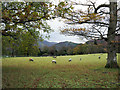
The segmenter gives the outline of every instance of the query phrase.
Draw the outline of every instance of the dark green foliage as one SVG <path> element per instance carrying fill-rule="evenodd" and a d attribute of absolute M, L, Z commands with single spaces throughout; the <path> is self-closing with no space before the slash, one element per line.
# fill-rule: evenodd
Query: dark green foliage
<path fill-rule="evenodd" d="M 13 37 L 18 35 L 16 34 L 22 31 L 26 30 L 31 33 L 34 37 L 33 33 L 39 33 L 40 31 L 41 29 L 41 31 L 49 33 L 51 31 L 50 28 L 45 21 L 46 20 L 49 18 L 50 18 L 50 14 L 52 14 L 48 11 L 50 11 L 50 3 L 41 2 L 37 3 L 39 2 L 24 2 L 26 3 L 22 2 L 3 2 L 2 5 L 2 18 L 1 20 L 3 25 L 4 23 L 4 28 L 2 28 L 2 35 L 7 36 L 11 36 Z M 46 34 L 46 37 L 48 37 L 50 36 Z M 40 37 L 43 38 L 42 34 Z M 39 31 L 37 30 L 38 28 L 39 30 Z"/>
<path fill-rule="evenodd" d="M 35 38 L 29 33 L 31 32 L 24 32 L 26 31 L 22 32 L 20 33 L 22 34 L 18 34 L 16 37 L 17 39 L 16 40 L 13 38 L 9 36 L 3 36 L 2 39 L 2 50 L 3 54 L 2 52 L 3 56 L 5 55 L 10 56 L 14 57 L 12 56 L 37 56 L 39 52 L 39 49 L 37 43 L 37 38 L 38 38 L 36 34 L 35 36 L 37 37 Z"/>

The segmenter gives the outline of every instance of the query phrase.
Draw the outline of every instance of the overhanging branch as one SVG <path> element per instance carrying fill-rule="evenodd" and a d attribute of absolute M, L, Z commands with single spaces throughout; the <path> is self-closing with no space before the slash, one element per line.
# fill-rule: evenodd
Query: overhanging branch
<path fill-rule="evenodd" d="M 69 24 L 81 24 L 85 23 L 92 24 L 99 24 L 110 25 L 108 23 L 100 22 L 92 22 L 88 21 L 84 21 L 82 22 L 78 22 L 66 23 Z"/>
<path fill-rule="evenodd" d="M 94 13 L 97 13 L 98 10 L 103 7 L 109 7 L 111 5 L 107 4 L 102 4 L 100 5 L 95 9 Z"/>

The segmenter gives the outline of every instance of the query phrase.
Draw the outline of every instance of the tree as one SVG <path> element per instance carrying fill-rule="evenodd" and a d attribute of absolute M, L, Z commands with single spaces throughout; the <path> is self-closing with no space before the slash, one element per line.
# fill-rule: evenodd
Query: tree
<path fill-rule="evenodd" d="M 8 36 L 2 36 L 2 41 L 3 47 L 2 45 L 3 50 L 2 48 L 3 54 L 3 55 L 16 56 L 36 56 L 39 51 L 39 49 L 37 43 L 37 34 L 35 39 L 33 36 L 29 33 L 31 32 L 26 32 L 24 31 L 19 34 L 17 34 L 16 38 L 19 38 L 17 40 L 12 37 Z"/>
<path fill-rule="evenodd" d="M 90 1 L 90 4 L 80 4 L 75 2 L 71 2 L 75 5 L 81 5 L 88 6 L 88 8 L 87 12 L 85 12 L 81 10 L 76 11 L 72 10 L 72 12 L 67 13 L 69 12 L 61 13 L 62 14 L 56 13 L 58 14 L 62 17 L 68 20 L 66 23 L 69 24 L 86 24 L 84 23 L 91 24 L 91 25 L 92 28 L 86 28 L 81 27 L 77 28 L 64 28 L 61 32 L 64 34 L 73 35 L 84 36 L 88 39 L 103 39 L 108 42 L 107 49 L 108 57 L 107 62 L 105 68 L 119 68 L 118 63 L 117 65 L 116 50 L 116 46 L 114 42 L 115 41 L 115 37 L 117 34 L 120 27 L 117 28 L 117 26 L 119 26 L 117 22 L 117 13 L 119 9 L 117 11 L 117 2 L 110 2 L 110 4 L 102 4 L 96 7 L 95 2 Z M 107 10 L 100 9 L 104 7 L 109 9 L 109 13 Z M 57 9 L 59 12 L 61 8 L 59 8 L 60 3 L 57 8 Z M 68 5 L 67 3 L 66 6 L 63 6 L 63 9 Z M 106 32 L 108 33 L 105 33 Z"/>
<path fill-rule="evenodd" d="M 12 56 L 17 55 L 21 55 L 19 54 L 26 56 L 32 55 L 36 55 L 38 51 L 38 47 L 34 44 L 37 44 L 37 41 L 35 40 L 43 40 L 43 38 L 49 38 L 49 34 L 51 31 L 50 27 L 49 26 L 46 22 L 46 20 L 50 19 L 50 15 L 51 15 L 50 9 L 52 6 L 52 4 L 51 3 L 39 2 L 40 3 L 36 2 L 2 2 L 2 18 L 0 18 L 0 24 L 3 26 L 0 26 L 1 31 L 3 39 L 2 38 L 3 44 L 3 53 L 4 55 L 6 50 L 9 54 L 12 54 Z M 8 38 L 11 40 L 7 41 L 3 41 L 6 39 L 4 38 Z M 7 45 L 8 43 L 9 47 L 4 47 L 6 43 Z M 46 34 L 47 35 L 43 34 L 44 31 Z M 35 50 L 33 53 L 33 49 Z M 7 51 L 8 49 L 9 51 L 9 52 Z"/>
<path fill-rule="evenodd" d="M 68 56 L 69 55 L 73 55 L 73 50 L 70 46 L 67 51 Z"/>
<path fill-rule="evenodd" d="M 15 47 L 13 47 L 14 43 L 13 45 L 13 39 L 12 41 L 11 37 L 8 36 L 4 37 L 3 35 L 2 40 L 2 45 L 3 43 L 2 50 L 2 54 L 3 56 L 7 55 L 8 56 L 15 56 L 11 54 L 15 54 L 11 52 L 15 51 Z M 18 49 L 16 46 L 16 51 Z"/>
<path fill-rule="evenodd" d="M 48 46 L 44 46 L 42 50 L 43 53 L 47 53 L 48 55 L 49 51 L 49 47 Z"/>
<path fill-rule="evenodd" d="M 56 55 L 57 55 L 57 51 L 55 46 L 54 45 L 50 47 L 49 48 L 49 52 L 48 50 L 49 55 L 53 55 L 51 56 Z"/>
<path fill-rule="evenodd" d="M 61 55 L 67 55 L 67 53 L 68 47 L 64 46 L 60 46 L 62 47 L 58 49 L 58 54 Z"/>
<path fill-rule="evenodd" d="M 35 34 L 32 33 L 39 33 L 39 35 L 41 39 L 45 37 L 40 33 L 45 32 L 47 32 L 46 37 L 49 37 L 49 32 L 50 34 L 51 30 L 49 26 L 48 24 L 47 26 L 46 19 L 47 21 L 50 17 L 50 13 L 51 15 L 50 9 L 52 6 L 52 4 L 51 3 L 39 2 L 40 3 L 36 2 L 2 2 L 2 18 L 0 18 L 0 23 L 2 26 L 0 27 L 1 29 L 2 36 L 10 36 L 14 38 L 14 39 L 18 39 L 16 38 L 17 34 L 18 33 L 22 31 L 26 31 L 31 32 L 29 33 L 35 37 Z"/>
<path fill-rule="evenodd" d="M 81 50 L 80 45 L 78 45 L 73 49 L 73 53 L 76 54 L 81 54 Z"/>
<path fill-rule="evenodd" d="M 19 44 L 18 45 L 20 53 L 19 54 L 21 53 L 21 55 L 28 56 L 37 56 L 39 51 L 38 45 L 37 40 L 38 42 L 37 37 L 35 38 L 29 33 L 31 32 L 26 32 L 22 33 L 19 37 L 20 38 L 16 40 L 19 40 Z M 38 35 L 38 37 L 39 37 L 39 36 Z"/>
<path fill-rule="evenodd" d="M 108 30 L 107 38 L 108 46 L 107 51 L 108 49 L 108 54 L 107 63 L 105 67 L 108 68 L 118 68 L 119 66 L 117 64 L 117 59 L 116 50 L 116 46 L 114 42 L 111 41 L 115 41 L 115 34 L 117 23 L 117 2 L 110 2 L 110 7 L 109 5 L 110 9 L 110 18 Z"/>
<path fill-rule="evenodd" d="M 21 51 L 19 49 L 19 53 L 23 54 L 23 52 L 25 56 L 27 55 L 29 54 L 27 53 L 32 51 L 27 51 L 31 49 L 32 48 L 28 48 L 28 44 L 32 44 L 30 43 L 23 43 L 23 38 L 21 38 L 17 36 L 21 36 L 23 32 L 29 33 L 31 37 L 36 38 L 32 40 L 35 40 L 39 38 L 39 39 L 43 40 L 43 38 L 49 38 L 49 33 L 52 31 L 49 26 L 46 22 L 46 20 L 48 20 L 52 18 L 55 18 L 54 11 L 52 9 L 53 7 L 52 3 L 44 2 L 29 2 L 23 1 L 25 2 L 2 2 L 2 17 L 0 19 L 0 24 L 3 26 L 0 26 L 1 32 L 3 37 L 8 37 L 15 43 L 11 43 L 13 46 L 11 46 L 12 54 L 16 53 L 16 51 L 18 51 L 14 46 L 17 45 L 18 45 L 19 42 L 16 41 L 18 40 L 22 42 L 22 46 L 18 46 L 22 48 Z M 27 37 L 24 36 L 24 37 L 25 40 L 30 37 L 25 36 Z M 11 42 L 5 42 L 9 44 Z M 5 43 L 4 41 L 3 45 L 3 47 Z M 24 49 L 23 49 L 22 47 L 24 47 Z M 62 2 L 61 4 L 63 4 Z M 44 32 L 44 36 L 43 34 Z M 37 37 L 38 36 L 40 37 Z"/>
<path fill-rule="evenodd" d="M 43 53 L 41 49 L 39 48 L 38 56 L 41 56 Z"/>
<path fill-rule="evenodd" d="M 90 50 L 93 46 L 91 48 L 91 45 L 83 44 L 80 45 L 77 45 L 73 50 L 74 52 L 72 53 L 77 54 L 86 54 L 94 52 L 93 51 L 93 48 L 91 52 Z"/>

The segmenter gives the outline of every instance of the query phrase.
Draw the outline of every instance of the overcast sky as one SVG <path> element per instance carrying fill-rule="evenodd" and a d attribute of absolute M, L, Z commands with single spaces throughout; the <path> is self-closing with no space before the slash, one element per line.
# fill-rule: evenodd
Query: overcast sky
<path fill-rule="evenodd" d="M 60 34 L 60 27 L 64 26 L 66 24 L 64 22 L 60 21 L 58 20 L 60 19 L 54 19 L 56 20 L 52 20 L 48 21 L 48 23 L 54 31 L 54 32 L 51 33 L 50 36 L 49 40 L 48 39 L 44 39 L 50 41 L 51 42 L 58 42 L 69 41 L 77 43 L 85 43 L 87 40 L 84 38 L 83 38 L 76 36 L 67 36 Z M 97 2 L 97 6 L 98 5 L 102 3 L 108 3 L 108 0 L 98 0 Z M 81 7 L 77 5 L 77 7 L 76 5 L 74 9 L 76 10 L 79 9 L 85 9 L 83 10 L 87 9 L 85 7 Z M 79 2 L 86 3 L 86 0 L 74 0 L 72 1 Z M 54 4 L 58 4 L 59 1 L 65 1 L 63 0 L 54 0 Z M 93 0 L 91 1 L 95 1 L 97 0 Z"/>
<path fill-rule="evenodd" d="M 82 38 L 81 38 L 77 36 L 69 36 L 61 34 L 60 33 L 60 27 L 62 27 L 66 24 L 62 21 L 58 21 L 60 20 L 56 18 L 57 19 L 48 21 L 48 23 L 54 31 L 54 32 L 51 33 L 50 36 L 49 40 L 48 39 L 44 39 L 50 41 L 51 42 L 58 42 L 69 41 L 77 43 L 83 43 L 87 40 Z M 81 40 L 82 39 L 84 40 Z"/>

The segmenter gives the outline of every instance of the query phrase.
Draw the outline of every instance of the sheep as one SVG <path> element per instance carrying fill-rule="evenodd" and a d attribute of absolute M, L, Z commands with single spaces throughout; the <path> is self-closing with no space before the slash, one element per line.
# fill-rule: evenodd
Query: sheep
<path fill-rule="evenodd" d="M 34 60 L 31 58 L 28 60 L 33 62 Z"/>
<path fill-rule="evenodd" d="M 56 58 L 56 56 L 53 56 L 53 58 Z"/>
<path fill-rule="evenodd" d="M 99 56 L 98 58 L 100 59 L 102 57 Z"/>
<path fill-rule="evenodd" d="M 57 63 L 56 60 L 51 60 L 53 61 L 51 62 L 56 64 Z"/>
<path fill-rule="evenodd" d="M 83 58 L 80 58 L 80 62 L 82 59 Z"/>
<path fill-rule="evenodd" d="M 5 56 L 8 57 L 10 56 Z"/>
<path fill-rule="evenodd" d="M 69 61 L 70 62 L 73 60 L 70 58 Z"/>

